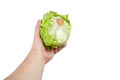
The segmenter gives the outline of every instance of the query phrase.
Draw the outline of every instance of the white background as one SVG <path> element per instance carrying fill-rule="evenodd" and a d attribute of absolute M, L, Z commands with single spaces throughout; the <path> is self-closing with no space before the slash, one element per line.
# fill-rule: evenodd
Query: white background
<path fill-rule="evenodd" d="M 119 0 L 0 0 L 0 80 L 4 78 L 10 74 L 24 59 L 28 53 L 31 47 L 34 34 L 34 31 L 37 20 L 42 18 L 43 14 L 51 10 L 55 11 L 61 14 L 69 14 L 69 18 L 70 18 L 72 26 L 72 30 L 70 38 L 67 44 L 68 44 L 66 48 L 65 48 L 56 55 L 55 56 L 46 66 L 44 71 L 43 78 L 42 80 L 120 80 L 120 4 Z"/>

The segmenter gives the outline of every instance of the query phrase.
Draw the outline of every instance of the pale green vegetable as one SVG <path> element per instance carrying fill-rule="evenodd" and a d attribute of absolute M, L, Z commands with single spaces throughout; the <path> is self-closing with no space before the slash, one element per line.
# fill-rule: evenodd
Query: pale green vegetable
<path fill-rule="evenodd" d="M 47 49 L 54 48 L 58 48 L 60 46 L 64 45 L 67 41 L 70 35 L 71 27 L 70 20 L 69 22 L 68 15 L 61 15 L 55 12 L 51 11 L 49 12 L 45 14 L 44 14 L 41 25 L 40 30 L 40 35 L 43 41 L 43 42 Z"/>

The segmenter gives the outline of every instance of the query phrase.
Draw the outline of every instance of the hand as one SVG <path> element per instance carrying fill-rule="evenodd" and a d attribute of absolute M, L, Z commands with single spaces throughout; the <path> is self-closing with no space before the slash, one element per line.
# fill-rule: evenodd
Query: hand
<path fill-rule="evenodd" d="M 39 19 L 35 29 L 35 33 L 32 47 L 30 51 L 30 52 L 25 59 L 18 67 L 13 73 L 6 78 L 4 79 L 7 80 L 21 80 L 22 77 L 22 80 L 41 80 L 44 67 L 45 64 L 53 58 L 54 54 L 55 54 L 59 51 L 65 47 L 65 45 L 62 46 L 58 48 L 49 50 L 46 49 L 43 44 L 39 34 L 40 33 L 39 30 L 41 22 Z"/>
<path fill-rule="evenodd" d="M 40 37 L 39 32 L 40 34 L 40 30 L 39 30 L 41 22 L 42 21 L 38 20 L 35 30 L 35 33 L 33 43 L 31 50 L 31 52 L 33 52 L 35 54 L 40 54 L 40 55 L 43 59 L 45 63 L 46 63 L 52 59 L 54 55 L 55 54 L 65 47 L 67 45 L 64 45 L 58 48 L 52 48 L 51 50 L 47 50 L 44 45 L 41 38 Z"/>

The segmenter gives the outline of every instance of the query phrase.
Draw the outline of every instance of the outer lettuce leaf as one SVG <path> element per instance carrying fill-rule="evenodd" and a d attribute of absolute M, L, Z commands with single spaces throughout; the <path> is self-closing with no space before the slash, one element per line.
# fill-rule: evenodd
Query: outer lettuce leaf
<path fill-rule="evenodd" d="M 54 36 L 49 33 L 49 29 L 52 25 L 51 22 L 52 24 L 51 19 L 54 17 L 60 17 L 65 21 L 67 22 L 65 23 L 68 23 L 67 29 L 70 30 L 71 30 L 71 26 L 70 22 L 68 18 L 68 15 L 61 15 L 55 12 L 51 11 L 49 12 L 45 14 L 44 14 L 41 25 L 40 30 L 40 35 L 43 41 L 43 42 L 47 49 L 53 48 L 57 48 L 65 43 L 66 43 L 67 39 L 64 43 L 60 44 L 58 40 L 53 37 Z M 67 40 L 69 38 L 70 32 L 70 31 L 66 33 L 68 36 Z"/>

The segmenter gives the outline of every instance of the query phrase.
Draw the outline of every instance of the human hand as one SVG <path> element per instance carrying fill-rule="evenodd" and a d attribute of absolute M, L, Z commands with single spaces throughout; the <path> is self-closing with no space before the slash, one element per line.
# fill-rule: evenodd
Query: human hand
<path fill-rule="evenodd" d="M 39 32 L 40 34 L 39 30 L 40 31 L 39 29 L 41 22 L 39 19 L 35 29 L 35 33 L 32 47 L 30 51 L 30 52 L 25 59 L 18 67 L 13 73 L 6 78 L 4 79 L 7 80 L 21 80 L 22 77 L 22 80 L 41 80 L 44 67 L 44 65 L 52 59 L 54 55 L 55 54 L 59 51 L 65 47 L 65 45 L 64 45 L 60 47 L 55 49 L 53 48 L 49 50 L 46 49 L 40 37 Z"/>
<path fill-rule="evenodd" d="M 45 63 L 46 63 L 52 59 L 54 55 L 55 54 L 65 47 L 66 45 L 66 44 L 57 48 L 53 48 L 49 50 L 46 49 L 43 43 L 41 38 L 40 37 L 39 33 L 40 33 L 39 27 L 40 27 L 41 22 L 42 21 L 38 20 L 35 30 L 35 33 L 33 43 L 31 50 L 31 52 L 33 52 L 35 54 L 39 54 L 43 59 Z"/>

